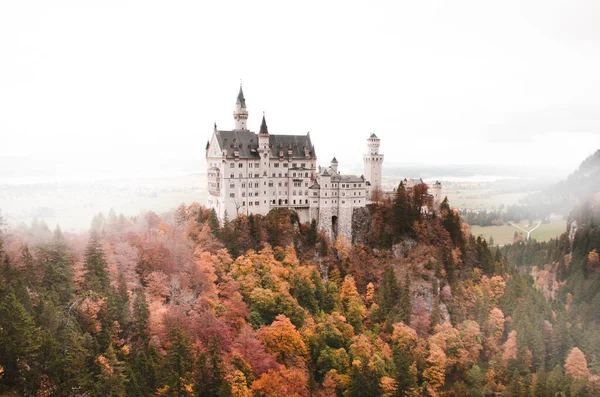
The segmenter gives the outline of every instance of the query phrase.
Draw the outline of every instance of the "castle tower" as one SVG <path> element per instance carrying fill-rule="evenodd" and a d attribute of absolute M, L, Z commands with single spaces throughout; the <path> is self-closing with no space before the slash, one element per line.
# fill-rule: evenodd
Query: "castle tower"
<path fill-rule="evenodd" d="M 331 162 L 330 165 L 331 168 L 334 172 L 336 175 L 338 172 L 338 162 L 336 158 L 334 157 Z"/>
<path fill-rule="evenodd" d="M 442 200 L 442 184 L 438 181 L 435 182 L 435 183 L 428 186 L 429 190 L 429 192 L 433 197 L 433 204 L 434 210 L 439 211 Z"/>
<path fill-rule="evenodd" d="M 248 110 L 247 112 L 245 100 L 243 93 L 242 87 L 240 84 L 240 88 L 237 99 L 234 114 L 235 125 L 234 130 L 246 130 L 247 128 Z"/>
<path fill-rule="evenodd" d="M 257 150 L 259 155 L 259 161 L 260 163 L 259 170 L 262 181 L 261 185 L 264 187 L 269 185 L 269 174 L 270 152 L 270 147 L 269 143 L 270 139 L 266 122 L 265 116 L 263 111 L 263 116 L 258 136 L 258 146 Z M 260 213 L 265 214 L 269 212 L 271 199 L 269 196 L 268 202 L 266 196 L 267 190 L 263 190 L 265 194 L 260 201 Z"/>
<path fill-rule="evenodd" d="M 366 180 L 370 183 L 370 193 L 372 194 L 373 191 L 382 189 L 382 166 L 384 155 L 379 153 L 380 139 L 373 133 L 367 140 L 367 153 L 363 155 L 365 171 L 364 175 Z"/>

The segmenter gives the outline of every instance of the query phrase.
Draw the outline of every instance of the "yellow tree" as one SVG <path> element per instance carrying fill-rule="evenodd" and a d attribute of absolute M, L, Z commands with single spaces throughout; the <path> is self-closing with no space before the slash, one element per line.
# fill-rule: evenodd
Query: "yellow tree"
<path fill-rule="evenodd" d="M 279 362 L 287 366 L 304 367 L 307 350 L 306 346 L 300 334 L 291 322 L 289 318 L 284 315 L 280 314 L 272 324 L 259 330 L 258 336 L 269 351 L 275 354 Z"/>

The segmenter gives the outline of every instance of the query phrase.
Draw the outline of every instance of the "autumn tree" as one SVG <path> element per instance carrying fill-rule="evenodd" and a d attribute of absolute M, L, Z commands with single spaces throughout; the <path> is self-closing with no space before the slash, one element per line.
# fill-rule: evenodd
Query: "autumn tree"
<path fill-rule="evenodd" d="M 565 362 L 565 370 L 567 375 L 571 375 L 575 379 L 587 379 L 590 374 L 585 356 L 579 348 L 575 347 L 571 351 L 568 355 Z"/>
<path fill-rule="evenodd" d="M 284 315 L 278 315 L 273 323 L 269 326 L 265 327 L 260 330 L 258 335 L 261 340 L 269 351 L 275 354 L 279 362 L 287 366 L 298 366 L 303 367 L 307 352 L 306 346 L 301 336 L 289 319 Z"/>

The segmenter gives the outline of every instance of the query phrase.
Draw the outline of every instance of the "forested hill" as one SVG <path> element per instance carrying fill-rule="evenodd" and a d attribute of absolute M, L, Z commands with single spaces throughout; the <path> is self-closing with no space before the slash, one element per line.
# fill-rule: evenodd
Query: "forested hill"
<path fill-rule="evenodd" d="M 600 149 L 584 160 L 576 171 L 569 175 L 567 179 L 555 185 L 540 192 L 530 195 L 524 200 L 524 204 L 528 205 L 547 215 L 552 212 L 565 214 L 569 212 L 579 200 L 594 193 L 600 192 Z"/>
<path fill-rule="evenodd" d="M 419 212 L 427 190 L 415 189 L 409 193 L 400 184 L 395 198 L 369 206 L 369 225 L 361 243 L 351 244 L 342 237 L 330 242 L 313 224 L 300 224 L 294 211 L 273 211 L 265 216 L 241 216 L 221 224 L 214 213 L 195 203 L 161 215 L 150 212 L 131 218 L 113 214 L 95 217 L 89 235 L 51 231 L 42 223 L 14 228 L 0 235 L 0 395 L 22 396 L 188 396 L 275 397 L 472 396 L 495 395 L 517 396 L 586 395 L 599 391 L 598 364 L 600 337 L 596 323 L 566 307 L 545 299 L 522 274 L 504 260 L 499 251 L 491 252 L 484 239 L 475 239 L 445 199 L 439 214 L 431 216 Z"/>

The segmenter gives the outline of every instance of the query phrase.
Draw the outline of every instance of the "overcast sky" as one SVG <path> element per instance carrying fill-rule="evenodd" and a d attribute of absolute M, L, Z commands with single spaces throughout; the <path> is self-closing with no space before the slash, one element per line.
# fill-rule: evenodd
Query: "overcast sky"
<path fill-rule="evenodd" d="M 126 173 L 142 170 L 204 170 L 204 148 L 215 121 L 220 129 L 233 128 L 232 112 L 241 78 L 248 106 L 250 130 L 258 130 L 263 110 L 271 133 L 305 134 L 309 130 L 322 165 L 335 155 L 343 168 L 360 165 L 368 134 L 375 132 L 381 139 L 386 163 L 537 165 L 550 169 L 573 169 L 600 145 L 600 2 L 596 0 L 413 1 L 367 2 L 332 1 L 274 2 L 240 1 L 4 1 L 0 2 L 0 155 L 5 162 L 0 171 L 10 174 L 36 173 L 65 174 L 91 170 Z"/>

